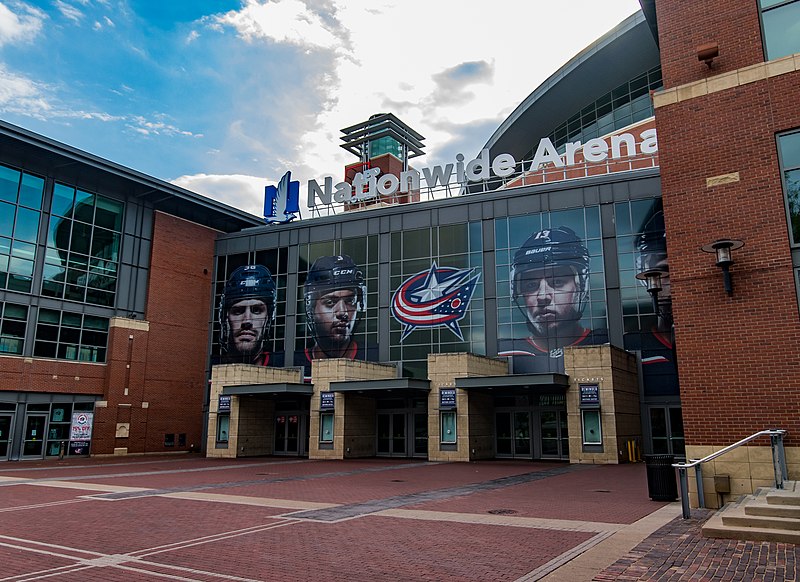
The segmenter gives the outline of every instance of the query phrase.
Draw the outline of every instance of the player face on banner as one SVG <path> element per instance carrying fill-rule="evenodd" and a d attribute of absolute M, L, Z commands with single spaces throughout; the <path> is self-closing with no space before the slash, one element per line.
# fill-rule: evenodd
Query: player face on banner
<path fill-rule="evenodd" d="M 221 329 L 220 347 L 222 352 L 222 361 L 228 363 L 238 362 L 259 365 L 268 365 L 269 355 L 266 346 L 275 316 L 275 284 L 269 269 L 261 265 L 248 265 L 236 269 L 227 281 L 220 302 L 218 315 Z"/>
<path fill-rule="evenodd" d="M 306 320 L 313 343 L 308 352 L 309 359 L 334 358 L 358 359 L 359 347 L 353 336 L 359 317 L 366 312 L 366 288 L 362 271 L 347 255 L 321 257 L 314 262 L 308 274 L 304 288 L 304 297 Z"/>

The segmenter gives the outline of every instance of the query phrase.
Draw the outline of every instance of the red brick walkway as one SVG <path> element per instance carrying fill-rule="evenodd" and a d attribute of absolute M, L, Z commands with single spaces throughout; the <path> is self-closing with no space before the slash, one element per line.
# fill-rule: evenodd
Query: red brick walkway
<path fill-rule="evenodd" d="M 676 581 L 749 581 L 780 582 L 797 580 L 797 563 L 800 557 L 798 547 L 793 544 L 712 539 L 702 537 L 700 527 L 711 514 L 709 510 L 692 510 L 692 519 L 686 520 L 677 518 L 655 532 L 625 556 L 592 579 L 599 582 L 615 581 L 620 582 L 647 581 L 671 582 Z"/>
<path fill-rule="evenodd" d="M 187 456 L 164 458 L 110 458 L 0 464 L 0 582 L 31 580 L 219 581 L 224 580 L 440 581 L 627 580 L 794 580 L 795 553 L 794 546 L 708 541 L 699 536 L 700 518 L 680 520 L 680 507 L 649 500 L 644 465 L 590 466 L 527 462 L 432 463 L 375 459 L 331 462 L 276 458 L 223 460 Z"/>

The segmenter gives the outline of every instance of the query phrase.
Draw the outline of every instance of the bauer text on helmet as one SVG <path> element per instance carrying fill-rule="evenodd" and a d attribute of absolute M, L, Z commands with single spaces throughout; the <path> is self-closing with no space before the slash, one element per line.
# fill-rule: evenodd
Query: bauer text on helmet
<path fill-rule="evenodd" d="M 587 302 L 589 290 L 589 254 L 581 239 L 570 229 L 564 226 L 539 231 L 530 236 L 514 255 L 511 274 L 511 290 L 514 301 L 525 316 L 528 326 L 532 333 L 539 336 L 557 335 L 559 328 L 575 326 L 583 315 Z"/>

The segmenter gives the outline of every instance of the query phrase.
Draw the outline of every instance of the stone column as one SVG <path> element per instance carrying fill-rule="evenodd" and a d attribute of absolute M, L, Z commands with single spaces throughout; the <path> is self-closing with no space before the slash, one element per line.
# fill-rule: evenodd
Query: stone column
<path fill-rule="evenodd" d="M 467 461 L 494 457 L 494 426 L 492 397 L 488 394 L 457 389 L 456 396 L 456 446 L 440 443 L 441 420 L 440 411 L 440 389 L 445 388 L 455 388 L 455 378 L 507 375 L 508 371 L 507 360 L 486 357 L 468 353 L 451 353 L 449 354 L 429 354 L 428 359 L 428 374 L 431 385 L 428 402 L 428 458 L 432 461 Z"/>
<path fill-rule="evenodd" d="M 596 346 L 564 348 L 565 371 L 569 375 L 570 385 L 567 391 L 567 403 L 570 463 L 604 464 L 615 464 L 628 461 L 628 441 L 633 440 L 641 443 L 641 424 L 639 398 L 639 386 L 636 356 L 619 348 L 607 344 Z M 596 384 L 599 388 L 602 445 L 583 445 L 580 399 L 580 384 Z"/>
<path fill-rule="evenodd" d="M 309 459 L 337 459 L 374 456 L 376 452 L 376 409 L 375 398 L 367 395 L 336 393 L 334 413 L 334 437 L 332 446 L 326 443 L 320 443 L 320 393 L 329 391 L 331 382 L 341 381 L 393 379 L 397 377 L 397 369 L 395 365 L 343 359 L 325 359 L 312 361 L 312 380 L 314 389 L 310 409 L 310 418 Z"/>

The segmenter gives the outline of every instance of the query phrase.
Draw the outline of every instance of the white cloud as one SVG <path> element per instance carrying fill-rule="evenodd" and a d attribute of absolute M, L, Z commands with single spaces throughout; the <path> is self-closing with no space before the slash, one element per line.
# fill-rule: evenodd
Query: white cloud
<path fill-rule="evenodd" d="M 28 42 L 32 41 L 38 35 L 42 28 L 43 22 L 47 17 L 42 11 L 26 4 L 16 3 L 12 4 L 16 10 L 16 13 L 9 8 L 8 3 L 0 2 L 0 45 L 19 41 Z"/>
<path fill-rule="evenodd" d="M 523 3 L 500 0 L 490 7 L 423 0 L 329 0 L 330 13 L 324 18 L 297 0 L 247 0 L 242 10 L 230 12 L 214 21 L 222 27 L 231 26 L 248 42 L 264 40 L 315 49 L 333 59 L 333 69 L 315 84 L 327 99 L 313 119 L 293 118 L 295 135 L 300 135 L 285 157 L 302 180 L 327 174 L 340 175 L 343 166 L 354 160 L 339 147 L 339 129 L 364 120 L 373 113 L 391 111 L 426 137 L 427 155 L 420 163 L 428 166 L 443 161 L 436 154 L 460 139 L 453 127 L 463 124 L 497 125 L 536 87 L 581 50 L 639 8 L 637 0 L 596 1 L 592 0 L 568 0 L 554 5 L 538 2 Z M 475 154 L 491 133 L 476 141 L 465 155 Z M 306 58 L 319 60 L 322 56 L 311 51 Z"/>
<path fill-rule="evenodd" d="M 160 135 L 173 136 L 177 135 L 191 137 L 202 137 L 202 134 L 196 134 L 190 131 L 184 130 L 170 123 L 166 122 L 158 118 L 165 117 L 161 114 L 157 114 L 155 120 L 150 120 L 142 116 L 132 116 L 127 118 L 127 126 L 132 130 L 143 135 Z"/>
<path fill-rule="evenodd" d="M 48 91 L 47 87 L 37 83 L 26 77 L 9 72 L 0 63 L 0 107 L 4 112 L 19 113 L 39 119 L 43 119 L 52 112 L 52 108 L 46 96 Z"/>
<path fill-rule="evenodd" d="M 62 15 L 73 22 L 78 23 L 82 20 L 84 16 L 83 12 L 77 8 L 61 0 L 56 0 L 54 4 L 58 10 L 62 13 Z"/>
<path fill-rule="evenodd" d="M 181 176 L 171 181 L 176 185 L 214 199 L 258 216 L 263 215 L 264 189 L 266 185 L 276 183 L 275 179 L 270 181 L 262 177 L 243 175 L 219 175 L 198 174 Z"/>
<path fill-rule="evenodd" d="M 245 0 L 244 7 L 238 11 L 232 11 L 220 16 L 213 17 L 212 22 L 225 26 L 231 26 L 246 40 L 251 42 L 260 39 L 268 39 L 275 42 L 292 44 L 302 47 L 331 49 L 339 45 L 340 41 L 324 20 L 310 10 L 306 4 L 297 0 L 280 0 L 276 2 L 261 2 L 257 0 Z"/>

